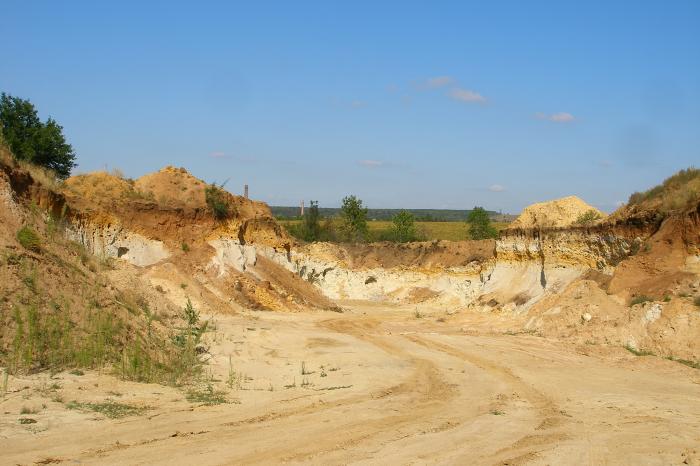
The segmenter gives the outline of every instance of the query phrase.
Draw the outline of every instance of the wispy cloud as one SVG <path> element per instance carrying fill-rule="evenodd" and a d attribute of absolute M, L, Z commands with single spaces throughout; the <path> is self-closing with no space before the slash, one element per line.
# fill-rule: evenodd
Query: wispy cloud
<path fill-rule="evenodd" d="M 436 77 L 429 78 L 425 81 L 424 86 L 428 88 L 438 88 L 447 86 L 455 83 L 456 82 L 454 78 L 450 76 L 438 76 Z"/>
<path fill-rule="evenodd" d="M 452 99 L 463 102 L 468 103 L 486 103 L 486 98 L 480 94 L 474 91 L 460 88 L 454 88 L 450 90 L 449 95 Z"/>
<path fill-rule="evenodd" d="M 357 163 L 361 166 L 368 168 L 376 168 L 380 167 L 384 165 L 384 162 L 375 160 L 361 160 Z"/>
<path fill-rule="evenodd" d="M 546 114 L 541 112 L 535 113 L 535 117 L 539 119 L 546 120 L 559 123 L 566 123 L 574 121 L 575 117 L 571 113 L 563 112 L 556 113 L 552 114 Z"/>
<path fill-rule="evenodd" d="M 487 189 L 492 192 L 502 192 L 506 190 L 507 189 L 503 186 L 499 184 L 493 184 Z"/>
<path fill-rule="evenodd" d="M 209 154 L 209 157 L 217 159 L 225 158 L 227 157 L 225 153 L 221 151 L 214 151 Z"/>

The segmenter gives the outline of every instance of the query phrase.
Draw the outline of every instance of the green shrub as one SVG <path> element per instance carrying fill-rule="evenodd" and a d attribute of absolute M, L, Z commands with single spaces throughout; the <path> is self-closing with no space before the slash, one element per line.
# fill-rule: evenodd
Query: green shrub
<path fill-rule="evenodd" d="M 601 218 L 601 216 L 598 212 L 593 209 L 591 209 L 586 212 L 582 214 L 575 220 L 574 224 L 583 226 L 592 224 Z"/>
<path fill-rule="evenodd" d="M 653 299 L 645 295 L 640 295 L 633 298 L 630 303 L 630 307 L 638 304 L 644 304 L 642 303 L 653 301 Z"/>
<path fill-rule="evenodd" d="M 700 306 L 700 296 L 696 297 L 695 296 L 694 303 L 696 306 Z"/>
<path fill-rule="evenodd" d="M 26 225 L 17 232 L 16 236 L 21 245 L 26 249 L 36 252 L 40 252 L 41 248 L 41 241 L 37 233 Z"/>
<path fill-rule="evenodd" d="M 229 206 L 226 199 L 226 193 L 223 188 L 224 184 L 218 185 L 216 183 L 212 183 L 205 188 L 205 200 L 213 215 L 218 220 L 222 220 L 228 218 L 230 214 Z"/>

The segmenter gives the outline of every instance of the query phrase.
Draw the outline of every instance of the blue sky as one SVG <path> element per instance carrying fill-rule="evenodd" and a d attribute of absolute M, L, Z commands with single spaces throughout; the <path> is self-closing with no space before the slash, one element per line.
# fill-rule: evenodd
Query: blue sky
<path fill-rule="evenodd" d="M 475 205 L 515 213 L 530 203 L 575 194 L 608 212 L 632 192 L 650 187 L 676 171 L 700 160 L 700 1 L 665 1 L 363 2 L 59 2 L 4 1 L 2 9 L 3 52 L 0 61 L 0 90 L 32 100 L 43 115 L 57 118 L 78 155 L 78 172 L 117 167 L 133 178 L 167 165 L 183 166 L 207 182 L 229 180 L 226 188 L 237 193 L 248 182 L 252 197 L 277 205 L 296 205 L 302 199 L 318 199 L 321 206 L 337 206 L 344 195 L 357 194 L 369 207 L 469 208 Z"/>

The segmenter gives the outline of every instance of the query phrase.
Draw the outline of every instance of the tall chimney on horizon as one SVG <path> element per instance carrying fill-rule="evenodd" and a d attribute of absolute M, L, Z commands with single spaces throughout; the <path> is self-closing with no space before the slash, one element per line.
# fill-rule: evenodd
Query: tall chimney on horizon
<path fill-rule="evenodd" d="M 249 199 L 249 189 L 248 184 L 245 184 L 244 187 L 244 197 L 247 199 Z"/>
<path fill-rule="evenodd" d="M 304 200 L 301 200 L 300 205 L 300 216 L 303 217 L 304 215 Z"/>

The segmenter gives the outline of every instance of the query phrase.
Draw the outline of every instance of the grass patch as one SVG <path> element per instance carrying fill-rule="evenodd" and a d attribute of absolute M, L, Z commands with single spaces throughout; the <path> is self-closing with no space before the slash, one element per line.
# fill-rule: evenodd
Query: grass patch
<path fill-rule="evenodd" d="M 464 221 L 445 222 L 437 221 L 416 221 L 415 224 L 417 235 L 417 240 L 422 241 L 442 240 L 459 241 L 469 239 L 469 225 Z M 390 221 L 376 220 L 371 220 L 367 222 L 368 228 L 368 241 L 371 242 L 381 241 L 391 230 L 394 224 Z M 293 236 L 301 239 L 299 231 L 301 230 L 302 220 L 278 220 L 281 225 Z M 322 237 L 321 239 L 327 241 L 335 241 L 332 232 L 338 230 L 340 223 L 339 219 L 325 219 L 322 223 L 330 232 L 329 237 Z M 499 231 L 507 228 L 508 223 L 502 222 L 492 222 L 491 225 Z"/>
<path fill-rule="evenodd" d="M 20 424 L 25 425 L 30 424 L 34 424 L 38 422 L 34 419 L 30 418 L 20 418 L 19 421 Z"/>
<path fill-rule="evenodd" d="M 505 412 L 495 409 L 491 411 L 491 414 L 494 415 L 498 416 L 505 415 Z"/>
<path fill-rule="evenodd" d="M 32 229 L 27 226 L 23 226 L 16 234 L 17 239 L 22 246 L 26 249 L 35 252 L 41 252 L 41 241 L 37 233 Z"/>
<path fill-rule="evenodd" d="M 216 390 L 209 384 L 205 389 L 194 389 L 187 392 L 186 398 L 189 402 L 207 406 L 230 403 L 227 398 L 225 392 Z"/>
<path fill-rule="evenodd" d="M 646 350 L 633 348 L 631 345 L 628 344 L 624 346 L 625 349 L 636 356 L 653 356 L 654 354 L 653 352 Z"/>
<path fill-rule="evenodd" d="M 66 408 L 73 410 L 90 411 L 99 413 L 110 419 L 116 419 L 131 416 L 141 415 L 149 408 L 145 407 L 141 407 L 113 401 L 113 400 L 108 399 L 103 402 L 97 403 L 85 402 L 87 403 L 81 403 L 76 401 L 72 401 L 66 404 Z"/>
<path fill-rule="evenodd" d="M 695 305 L 700 307 L 700 296 L 696 296 L 698 297 L 695 297 L 693 301 Z"/>
<path fill-rule="evenodd" d="M 38 413 L 38 409 L 36 408 L 31 408 L 24 406 L 23 406 L 20 411 L 20 414 L 24 415 L 27 414 L 36 414 Z"/>
<path fill-rule="evenodd" d="M 700 369 L 700 361 L 695 361 L 683 359 L 676 358 L 672 356 L 669 356 L 665 358 L 665 359 L 679 363 L 695 369 Z"/>
<path fill-rule="evenodd" d="M 630 306 L 632 306 L 649 302 L 653 301 L 653 299 L 645 295 L 641 295 L 634 297 L 630 302 Z"/>

